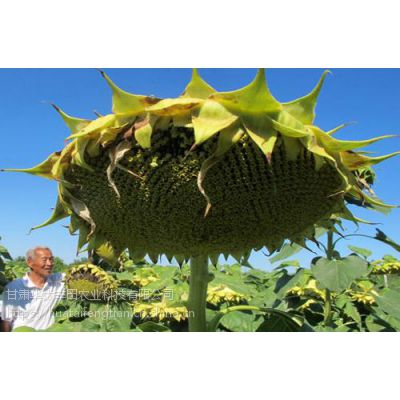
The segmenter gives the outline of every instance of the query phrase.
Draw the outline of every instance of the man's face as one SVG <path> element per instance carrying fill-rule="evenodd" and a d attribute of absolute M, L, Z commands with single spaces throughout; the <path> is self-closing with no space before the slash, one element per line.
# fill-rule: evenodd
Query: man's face
<path fill-rule="evenodd" d="M 51 274 L 54 266 L 54 258 L 50 250 L 44 249 L 37 249 L 34 254 L 33 258 L 28 259 L 27 263 L 31 270 L 41 277 L 46 278 Z"/>

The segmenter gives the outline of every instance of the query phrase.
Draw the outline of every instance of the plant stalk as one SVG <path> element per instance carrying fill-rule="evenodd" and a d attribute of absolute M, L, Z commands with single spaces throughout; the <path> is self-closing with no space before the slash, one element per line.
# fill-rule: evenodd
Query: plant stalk
<path fill-rule="evenodd" d="M 327 246 L 326 255 L 328 260 L 332 260 L 333 256 L 334 249 L 333 240 L 333 231 L 331 230 L 329 230 L 327 234 Z"/>
<path fill-rule="evenodd" d="M 192 257 L 190 262 L 191 268 L 189 291 L 188 307 L 189 311 L 189 332 L 207 332 L 206 319 L 206 306 L 207 290 L 209 278 L 208 271 L 208 257 L 203 255 L 201 255 Z"/>
<path fill-rule="evenodd" d="M 384 287 L 387 288 L 389 287 L 388 282 L 388 275 L 386 274 L 383 275 L 384 279 Z"/>
<path fill-rule="evenodd" d="M 325 326 L 329 326 L 331 322 L 332 318 L 332 308 L 331 293 L 329 289 L 325 289 L 325 294 L 324 315 L 324 324 Z M 332 260 L 333 256 L 334 249 L 333 236 L 333 231 L 329 230 L 327 234 L 326 256 L 328 260 Z"/>

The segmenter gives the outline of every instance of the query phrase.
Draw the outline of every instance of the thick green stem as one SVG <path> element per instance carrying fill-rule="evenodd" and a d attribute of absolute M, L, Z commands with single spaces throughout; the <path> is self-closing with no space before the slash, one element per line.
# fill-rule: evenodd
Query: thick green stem
<path fill-rule="evenodd" d="M 333 241 L 333 231 L 331 230 L 329 230 L 327 234 L 327 248 L 326 255 L 328 260 L 331 260 L 333 257 L 334 248 Z"/>
<path fill-rule="evenodd" d="M 331 296 L 331 294 L 329 289 L 325 289 L 325 296 L 324 315 L 324 322 L 325 326 L 329 326 L 331 322 L 332 316 Z"/>
<path fill-rule="evenodd" d="M 332 317 L 332 313 L 331 294 L 329 289 L 325 289 L 325 295 L 324 316 L 324 322 L 325 326 L 329 326 L 331 322 Z M 333 238 L 333 231 L 329 230 L 327 236 L 328 234 L 327 240 L 326 255 L 328 260 L 332 260 L 333 256 L 334 249 Z"/>
<path fill-rule="evenodd" d="M 206 306 L 207 288 L 209 279 L 208 270 L 208 256 L 199 255 L 191 258 L 191 269 L 189 293 L 188 305 L 189 307 L 189 332 L 203 332 L 207 331 L 206 320 Z"/>

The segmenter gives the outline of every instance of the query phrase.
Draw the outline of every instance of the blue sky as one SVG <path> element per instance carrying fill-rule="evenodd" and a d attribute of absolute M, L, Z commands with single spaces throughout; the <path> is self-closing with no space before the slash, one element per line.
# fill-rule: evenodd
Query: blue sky
<path fill-rule="evenodd" d="M 71 115 L 90 119 L 94 118 L 93 109 L 103 114 L 111 112 L 111 92 L 96 69 L 0 69 L 0 85 L 2 92 L 0 99 L 0 168 L 24 168 L 36 165 L 43 160 L 52 152 L 61 149 L 69 132 L 61 119 L 48 103 L 53 102 Z M 353 121 L 357 122 L 337 134 L 338 138 L 359 140 L 386 134 L 400 134 L 400 69 L 332 69 L 332 75 L 328 75 L 319 99 L 316 124 L 327 130 L 343 123 Z M 75 258 L 77 238 L 69 235 L 64 225 L 68 225 L 67 219 L 57 224 L 35 231 L 28 235 L 29 229 L 47 219 L 56 200 L 56 183 L 26 174 L 0 173 L 1 192 L 0 201 L 0 233 L 3 243 L 14 256 L 23 255 L 27 249 L 39 244 L 51 247 L 56 255 L 69 262 Z M 174 97 L 180 94 L 189 80 L 192 72 L 188 69 L 105 69 L 112 79 L 125 90 L 139 94 L 149 94 L 159 97 Z M 271 69 L 266 71 L 270 88 L 279 101 L 288 101 L 308 93 L 318 80 L 324 69 Z M 400 156 L 389 160 L 376 167 L 378 180 L 374 188 L 379 197 L 389 204 L 400 204 L 399 179 Z M 200 69 L 201 75 L 216 89 L 222 91 L 234 90 L 248 84 L 256 74 L 256 69 Z M 399 227 L 400 210 L 395 210 L 388 216 L 357 208 L 353 212 L 361 218 L 383 224 L 378 227 L 395 240 L 400 242 Z M 363 238 L 356 238 L 349 242 L 342 241 L 339 249 L 345 252 L 347 244 L 369 248 L 374 252 L 374 258 L 393 252 L 390 248 L 375 241 Z M 400 150 L 400 138 L 394 138 L 373 145 L 368 148 L 380 155 Z M 250 258 L 253 265 L 260 268 L 272 268 L 267 258 L 260 252 Z M 315 255 L 305 250 L 294 257 L 307 264 Z M 361 226 L 358 233 L 374 235 L 375 226 Z M 345 224 L 348 234 L 356 230 L 355 225 Z"/>

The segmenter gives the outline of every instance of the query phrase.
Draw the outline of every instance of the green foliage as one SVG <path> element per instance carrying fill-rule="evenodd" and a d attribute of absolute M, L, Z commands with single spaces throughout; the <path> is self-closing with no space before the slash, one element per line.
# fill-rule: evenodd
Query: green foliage
<path fill-rule="evenodd" d="M 8 275 L 6 272 L 6 262 L 12 260 L 12 258 L 8 251 L 4 246 L 0 245 L 0 294 L 2 293 L 6 284 L 8 283 L 9 279 Z M 1 236 L 0 239 L 1 241 Z"/>
<path fill-rule="evenodd" d="M 271 271 L 245 267 L 239 264 L 209 266 L 209 282 L 206 317 L 209 331 L 250 332 L 289 332 L 308 331 L 323 332 L 400 331 L 400 274 L 395 270 L 388 276 L 374 273 L 374 267 L 383 264 L 397 265 L 400 261 L 392 255 L 387 255 L 380 260 L 367 261 L 373 256 L 365 249 L 349 246 L 353 253 L 342 258 L 334 250 L 332 259 L 321 257 L 314 259 L 310 267 L 302 265 L 296 260 L 286 260 L 278 257 L 279 267 Z M 64 299 L 55 309 L 56 321 L 47 331 L 134 332 L 188 331 L 188 319 L 183 316 L 187 310 L 190 270 L 189 265 L 184 264 L 180 267 L 149 264 L 143 260 L 135 262 L 126 258 L 118 271 L 107 265 L 108 271 L 118 282 L 118 301 L 111 304 L 94 301 Z M 0 276 L 0 284 L 5 284 L 10 280 L 22 276 L 27 270 L 24 258 L 18 257 L 3 264 Z M 65 271 L 70 267 L 57 258 L 54 272 Z M 20 327 L 15 331 L 32 331 L 32 328 Z M 147 311 L 143 313 L 134 313 L 135 307 Z M 288 256 L 294 254 L 285 250 Z"/>
<path fill-rule="evenodd" d="M 340 292 L 348 288 L 354 280 L 360 278 L 367 273 L 368 267 L 367 262 L 356 256 L 351 256 L 338 260 L 336 259 L 331 260 L 324 258 L 319 259 L 310 267 L 314 276 L 319 282 L 323 288 L 333 291 Z"/>

